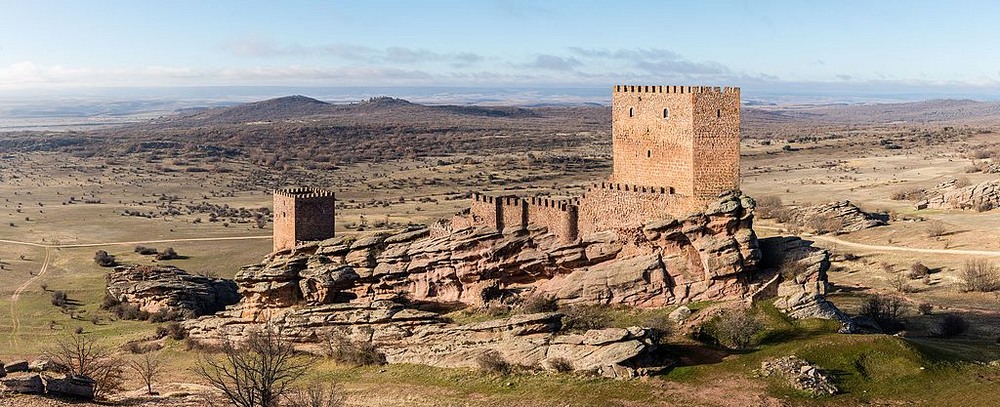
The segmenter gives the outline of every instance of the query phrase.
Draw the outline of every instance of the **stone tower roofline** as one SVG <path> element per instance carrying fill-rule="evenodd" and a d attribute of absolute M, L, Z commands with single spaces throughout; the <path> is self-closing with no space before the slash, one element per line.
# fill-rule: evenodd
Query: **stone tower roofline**
<path fill-rule="evenodd" d="M 290 198 L 307 198 L 330 197 L 334 197 L 334 192 L 326 190 L 306 187 L 293 187 L 289 188 L 277 189 L 273 191 L 274 195 Z"/>
<path fill-rule="evenodd" d="M 739 95 L 740 91 L 740 87 L 720 87 L 698 86 L 659 86 L 637 85 L 615 85 L 612 92 L 627 93 L 678 93 L 682 94 L 701 93 L 724 94 L 732 94 Z"/>

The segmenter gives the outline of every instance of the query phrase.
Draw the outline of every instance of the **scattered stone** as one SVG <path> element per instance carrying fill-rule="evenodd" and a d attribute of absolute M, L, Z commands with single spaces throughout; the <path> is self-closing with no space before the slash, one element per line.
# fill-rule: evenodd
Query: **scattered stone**
<path fill-rule="evenodd" d="M 94 390 L 95 384 L 94 380 L 86 376 L 74 375 L 42 375 L 46 393 L 52 395 L 64 397 L 70 397 L 90 400 L 94 399 Z"/>
<path fill-rule="evenodd" d="M 691 316 L 692 312 L 690 308 L 684 305 L 681 305 L 676 309 L 669 314 L 668 317 L 671 320 L 678 323 L 682 322 Z"/>
<path fill-rule="evenodd" d="M 23 394 L 42 394 L 44 390 L 43 384 L 40 375 L 36 373 L 28 373 L 20 372 L 7 375 L 0 379 L 0 392 L 5 391 Z"/>
<path fill-rule="evenodd" d="M 3 365 L 3 367 L 6 373 L 25 372 L 29 371 L 29 362 L 22 360 L 18 361 L 13 361 Z"/>
<path fill-rule="evenodd" d="M 799 358 L 792 356 L 763 361 L 759 372 L 761 376 L 767 377 L 776 376 L 785 378 L 792 387 L 808 393 L 813 396 L 833 395 L 838 392 L 833 376 L 822 371 L 819 367 Z"/>

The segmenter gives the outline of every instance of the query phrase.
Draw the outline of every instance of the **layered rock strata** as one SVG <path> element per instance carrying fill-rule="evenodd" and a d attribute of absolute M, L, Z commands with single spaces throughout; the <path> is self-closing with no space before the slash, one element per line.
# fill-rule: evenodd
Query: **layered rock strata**
<path fill-rule="evenodd" d="M 107 275 L 107 293 L 119 301 L 138 305 L 141 310 L 152 313 L 162 311 L 170 311 L 190 315 L 200 315 L 211 314 L 239 301 L 240 297 L 233 281 L 190 274 L 174 266 L 119 266 Z"/>

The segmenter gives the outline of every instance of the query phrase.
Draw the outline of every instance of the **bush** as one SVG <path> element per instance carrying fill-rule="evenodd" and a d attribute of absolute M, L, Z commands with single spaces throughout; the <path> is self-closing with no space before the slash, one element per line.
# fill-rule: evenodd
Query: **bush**
<path fill-rule="evenodd" d="M 173 309 L 162 308 L 157 311 L 151 314 L 149 314 L 148 318 L 149 322 L 156 323 L 160 323 L 170 321 L 175 321 L 184 319 L 183 314 Z"/>
<path fill-rule="evenodd" d="M 133 354 L 143 354 L 159 350 L 163 347 L 158 342 L 149 342 L 131 341 L 122 346 L 125 350 Z"/>
<path fill-rule="evenodd" d="M 179 259 L 180 257 L 172 247 L 169 247 L 161 253 L 156 256 L 156 260 L 168 260 Z"/>
<path fill-rule="evenodd" d="M 794 281 L 796 277 L 805 273 L 808 268 L 808 264 L 800 261 L 800 258 L 785 258 L 779 267 L 779 271 L 784 281 Z"/>
<path fill-rule="evenodd" d="M 562 309 L 564 315 L 562 320 L 563 330 L 576 331 L 582 331 L 607 328 L 611 326 L 612 320 L 603 307 L 595 306 L 576 305 L 576 306 L 567 307 Z"/>
<path fill-rule="evenodd" d="M 904 311 L 903 302 L 901 298 L 894 296 L 873 295 L 867 298 L 860 308 L 859 314 L 870 318 L 876 322 L 882 329 L 885 333 L 896 333 L 904 327 L 900 319 Z"/>
<path fill-rule="evenodd" d="M 168 337 L 171 339 L 178 340 L 182 340 L 187 337 L 187 333 L 185 329 L 179 323 L 175 322 L 171 322 L 165 325 L 157 327 L 156 334 L 157 338 Z"/>
<path fill-rule="evenodd" d="M 916 292 L 916 289 L 909 284 L 909 279 L 900 273 L 894 275 L 889 278 L 889 284 L 892 288 L 898 292 L 903 293 L 909 293 Z"/>
<path fill-rule="evenodd" d="M 480 370 L 490 373 L 503 374 L 508 374 L 512 371 L 512 367 L 503 357 L 498 351 L 490 349 L 485 351 L 476 357 L 476 362 Z"/>
<path fill-rule="evenodd" d="M 158 254 L 158 250 L 154 248 L 150 248 L 142 246 L 136 246 L 134 250 L 134 252 L 139 254 L 142 255 L 154 255 Z"/>
<path fill-rule="evenodd" d="M 561 357 L 555 357 L 557 358 L 552 358 L 547 361 L 548 367 L 557 372 L 562 373 L 572 372 L 574 369 L 571 361 L 565 358 Z"/>
<path fill-rule="evenodd" d="M 762 219 L 768 219 L 775 218 L 784 207 L 780 197 L 772 195 L 766 195 L 756 199 L 756 206 L 755 211 L 756 215 Z"/>
<path fill-rule="evenodd" d="M 353 341 L 341 335 L 332 335 L 327 338 L 326 344 L 327 348 L 327 355 L 332 359 L 338 362 L 355 366 L 382 365 L 386 363 L 385 355 L 378 351 L 374 344 L 368 341 Z"/>
<path fill-rule="evenodd" d="M 94 260 L 99 266 L 104 267 L 113 267 L 118 265 L 115 256 L 109 254 L 103 250 L 98 250 L 95 254 Z"/>
<path fill-rule="evenodd" d="M 919 262 L 916 262 L 911 265 L 910 270 L 908 276 L 911 279 L 919 279 L 929 275 L 930 271 L 928 267 L 923 264 Z"/>
<path fill-rule="evenodd" d="M 840 231 L 844 227 L 844 223 L 843 219 L 829 215 L 818 215 L 808 219 L 805 226 L 818 234 L 835 233 Z"/>
<path fill-rule="evenodd" d="M 904 200 L 913 201 L 923 199 L 926 193 L 923 189 L 917 188 L 904 188 L 892 192 L 889 197 L 892 200 Z"/>
<path fill-rule="evenodd" d="M 534 295 L 526 298 L 520 306 L 522 313 L 530 313 L 553 312 L 558 310 L 558 305 L 557 300 L 553 297 L 541 295 Z"/>
<path fill-rule="evenodd" d="M 995 264 L 986 259 L 974 259 L 966 262 L 960 274 L 961 284 L 962 291 L 971 292 L 990 292 L 1000 290 L 1000 273 Z"/>
<path fill-rule="evenodd" d="M 68 298 L 66 292 L 57 290 L 51 293 L 51 304 L 58 307 L 65 307 L 68 302 Z"/>
<path fill-rule="evenodd" d="M 923 315 L 929 315 L 932 313 L 933 309 L 933 305 L 929 303 L 920 303 L 918 306 L 918 311 Z"/>
<path fill-rule="evenodd" d="M 961 316 L 948 314 L 944 316 L 931 327 L 930 331 L 932 335 L 944 338 L 957 336 L 967 331 L 969 327 L 969 323 L 963 318 Z"/>
<path fill-rule="evenodd" d="M 302 388 L 297 388 L 284 395 L 282 406 L 289 407 L 339 407 L 344 405 L 345 401 L 345 397 L 341 388 L 337 384 L 325 383 L 322 385 L 312 385 Z"/>
<path fill-rule="evenodd" d="M 943 223 L 939 221 L 931 221 L 926 228 L 926 233 L 928 237 L 938 237 L 943 236 L 947 233 L 947 229 Z"/>
<path fill-rule="evenodd" d="M 721 315 L 714 322 L 712 331 L 714 331 L 713 336 L 723 345 L 729 348 L 740 350 L 749 348 L 753 338 L 756 334 L 763 330 L 764 326 L 750 310 L 744 309 L 727 311 Z"/>

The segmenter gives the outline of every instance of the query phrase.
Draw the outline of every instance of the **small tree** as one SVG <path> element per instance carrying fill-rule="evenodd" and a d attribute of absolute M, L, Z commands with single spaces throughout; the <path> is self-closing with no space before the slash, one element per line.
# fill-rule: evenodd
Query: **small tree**
<path fill-rule="evenodd" d="M 894 296 L 873 295 L 867 298 L 860 308 L 860 315 L 867 316 L 879 324 L 883 331 L 890 332 L 896 332 L 902 329 L 902 324 L 900 320 L 903 313 L 903 302 L 901 298 Z"/>
<path fill-rule="evenodd" d="M 221 359 L 209 356 L 201 358 L 194 369 L 194 373 L 206 380 L 213 387 L 221 391 L 230 402 L 239 407 L 276 407 L 282 397 L 293 383 L 302 377 L 313 363 L 313 359 L 297 356 L 293 346 L 281 334 L 265 328 L 260 330 L 251 331 L 245 341 L 238 344 L 227 338 L 223 343 Z"/>
<path fill-rule="evenodd" d="M 153 395 L 152 384 L 155 378 L 159 376 L 162 372 L 164 367 L 163 361 L 158 353 L 148 352 L 142 354 L 137 358 L 128 361 L 128 368 L 137 374 L 146 386 L 147 390 L 147 394 Z"/>
<path fill-rule="evenodd" d="M 62 366 L 69 374 L 85 376 L 94 380 L 94 397 L 101 397 L 113 391 L 120 389 L 124 379 L 123 361 L 119 358 L 108 348 L 97 344 L 95 339 L 85 335 L 77 334 L 69 337 L 57 340 L 55 346 L 46 353 L 49 359 L 57 366 Z"/>
<path fill-rule="evenodd" d="M 995 264 L 986 259 L 974 259 L 966 262 L 960 274 L 960 278 L 962 283 L 961 288 L 964 291 L 969 291 L 990 292 L 1000 290 L 1000 272 Z"/>
<path fill-rule="evenodd" d="M 117 265 L 117 262 L 115 256 L 109 254 L 103 250 L 96 251 L 94 259 L 97 264 L 102 267 L 113 267 Z"/>
<path fill-rule="evenodd" d="M 733 349 L 747 349 L 751 344 L 753 337 L 763 329 L 763 324 L 747 309 L 740 309 L 723 313 L 714 324 L 715 334 L 716 338 L 724 345 Z"/>

